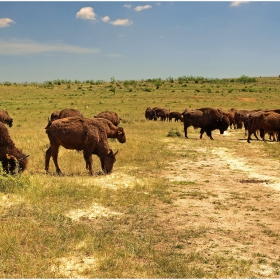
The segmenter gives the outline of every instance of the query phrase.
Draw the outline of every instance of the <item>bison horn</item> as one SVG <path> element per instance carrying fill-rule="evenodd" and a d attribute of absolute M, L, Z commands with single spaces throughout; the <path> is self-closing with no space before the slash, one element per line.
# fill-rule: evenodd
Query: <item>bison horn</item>
<path fill-rule="evenodd" d="M 115 157 L 119 151 L 118 149 L 114 155 Z"/>

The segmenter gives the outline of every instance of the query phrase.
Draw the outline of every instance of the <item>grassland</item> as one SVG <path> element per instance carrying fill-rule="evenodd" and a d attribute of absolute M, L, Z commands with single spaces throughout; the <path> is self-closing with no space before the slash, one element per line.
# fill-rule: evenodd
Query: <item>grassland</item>
<path fill-rule="evenodd" d="M 280 214 L 279 143 L 258 141 L 246 142 L 243 130 L 229 130 L 225 135 L 213 134 L 214 142 L 205 136 L 199 141 L 199 131 L 189 128 L 189 140 L 182 136 L 168 137 L 171 131 L 179 131 L 183 136 L 183 123 L 146 121 L 144 117 L 145 108 L 158 106 L 181 112 L 186 108 L 193 109 L 209 106 L 226 110 L 235 107 L 239 109 L 271 109 L 280 107 L 280 79 L 276 77 L 260 77 L 249 83 L 236 79 L 209 80 L 200 78 L 134 81 L 86 82 L 47 82 L 43 84 L 0 84 L 0 109 L 6 109 L 14 120 L 14 126 L 8 130 L 17 147 L 30 156 L 27 170 L 23 174 L 15 176 L 0 174 L 0 278 L 7 278 L 269 278 L 278 278 L 280 274 L 279 244 L 280 240 Z M 93 156 L 95 176 L 89 176 L 81 153 L 60 148 L 58 161 L 64 176 L 56 176 L 52 160 L 49 175 L 44 172 L 44 154 L 50 143 L 44 130 L 51 112 L 69 107 L 79 109 L 87 118 L 105 110 L 115 111 L 123 118 L 120 126 L 124 127 L 127 137 L 127 143 L 123 144 L 110 139 L 109 144 L 114 151 L 119 150 L 112 175 L 98 175 L 100 164 L 97 157 Z"/>

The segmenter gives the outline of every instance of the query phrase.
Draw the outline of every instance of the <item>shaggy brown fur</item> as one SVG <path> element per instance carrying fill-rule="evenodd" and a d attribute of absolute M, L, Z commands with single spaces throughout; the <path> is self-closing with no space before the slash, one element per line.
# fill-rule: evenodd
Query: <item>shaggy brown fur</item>
<path fill-rule="evenodd" d="M 226 116 L 222 114 L 217 110 L 213 108 L 202 108 L 200 109 L 193 110 L 191 111 L 187 111 L 183 113 L 184 125 L 185 137 L 188 138 L 187 133 L 187 129 L 189 126 L 193 126 L 195 128 L 201 128 L 200 133 L 200 139 L 201 139 L 204 132 L 213 140 L 212 133 L 213 130 L 218 129 L 220 130 L 220 134 L 224 134 L 225 129 L 226 131 L 229 125 L 229 120 Z"/>
<path fill-rule="evenodd" d="M 150 107 L 148 107 L 145 112 L 145 116 L 146 120 L 157 120 L 157 118 L 156 111 Z"/>
<path fill-rule="evenodd" d="M 106 133 L 108 138 L 115 138 L 121 143 L 125 143 L 126 141 L 126 136 L 123 128 L 115 126 L 112 122 L 106 119 L 102 118 L 95 118 L 91 120 L 101 129 L 99 130 L 104 130 Z"/>
<path fill-rule="evenodd" d="M 165 108 L 154 107 L 153 110 L 155 110 L 156 114 L 157 117 L 161 118 L 161 121 L 165 121 L 168 120 L 170 112 L 171 111 Z"/>
<path fill-rule="evenodd" d="M 0 120 L 1 122 L 6 124 L 10 127 L 12 127 L 13 123 L 13 119 L 11 118 L 6 110 L 0 110 Z"/>
<path fill-rule="evenodd" d="M 23 172 L 26 169 L 28 161 L 26 155 L 22 153 L 22 151 L 16 148 L 14 143 L 9 134 L 8 130 L 4 124 L 0 122 L 0 160 L 2 164 L 3 168 L 6 173 L 10 173 L 14 174 L 15 171 L 18 164 L 19 172 Z"/>
<path fill-rule="evenodd" d="M 180 112 L 170 112 L 169 117 L 169 121 L 172 121 L 172 118 L 176 119 L 175 120 L 175 122 L 178 122 L 180 120 L 182 123 L 183 121 L 183 117 Z"/>
<path fill-rule="evenodd" d="M 88 168 L 91 175 L 93 175 L 92 164 L 92 154 L 96 154 L 100 158 L 101 166 L 105 173 L 110 173 L 116 160 L 115 155 L 109 147 L 106 133 L 93 119 L 74 117 L 66 118 L 55 120 L 46 129 L 50 142 L 50 148 L 46 152 L 45 165 L 45 169 L 48 173 L 50 157 L 52 157 L 55 165 L 57 174 L 62 174 L 57 161 L 59 147 L 62 146 L 67 149 L 74 149 L 79 151 L 83 151 L 85 162 L 86 160 L 86 168 Z"/>
<path fill-rule="evenodd" d="M 75 109 L 67 108 L 69 109 L 65 109 L 61 110 L 58 116 L 58 120 L 59 119 L 70 117 L 74 117 L 74 116 L 83 118 L 83 116 L 81 112 Z"/>
<path fill-rule="evenodd" d="M 270 133 L 273 137 L 275 133 L 277 136 L 277 141 L 279 141 L 280 123 L 280 115 L 279 113 L 271 112 L 271 113 L 264 117 L 261 121 L 261 131 L 260 135 L 264 141 L 265 132 L 266 133 Z"/>
<path fill-rule="evenodd" d="M 53 121 L 59 118 L 59 113 L 62 111 L 54 111 L 51 115 L 50 120 Z"/>
<path fill-rule="evenodd" d="M 116 126 L 119 124 L 122 119 L 118 116 L 116 112 L 110 111 L 105 111 L 100 113 L 97 115 L 93 117 L 98 118 L 102 118 L 106 119 L 110 121 Z"/>

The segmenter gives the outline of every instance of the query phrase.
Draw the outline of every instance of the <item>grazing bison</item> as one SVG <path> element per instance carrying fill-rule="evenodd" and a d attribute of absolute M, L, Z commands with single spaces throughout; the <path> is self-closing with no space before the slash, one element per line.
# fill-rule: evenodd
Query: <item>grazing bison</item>
<path fill-rule="evenodd" d="M 4 124 L 0 122 L 0 160 L 2 164 L 2 166 L 5 172 L 8 173 L 14 174 L 16 170 L 16 169 L 18 165 L 18 172 L 22 172 L 26 169 L 28 161 L 26 155 L 22 153 L 22 151 L 16 148 L 14 143 L 9 134 L 8 130 Z"/>
<path fill-rule="evenodd" d="M 220 134 L 223 134 L 225 130 L 226 131 L 229 126 L 229 119 L 224 115 L 218 112 L 216 109 L 212 108 L 200 108 L 202 109 L 198 109 L 190 111 L 184 111 L 183 115 L 184 125 L 185 137 L 188 138 L 187 133 L 187 129 L 189 126 L 193 126 L 195 128 L 201 128 L 200 133 L 200 139 L 201 139 L 204 132 L 213 140 L 212 133 L 213 130 L 218 129 L 220 130 Z"/>
<path fill-rule="evenodd" d="M 126 136 L 123 128 L 115 126 L 112 122 L 106 119 L 102 118 L 95 118 L 91 120 L 93 121 L 92 122 L 96 124 L 98 127 L 106 132 L 108 138 L 115 138 L 121 143 L 125 143 L 126 141 Z"/>
<path fill-rule="evenodd" d="M 183 117 L 180 112 L 170 112 L 169 115 L 169 121 L 173 121 L 172 120 L 174 117 L 176 123 L 177 121 L 178 123 L 179 119 L 182 123 L 183 121 Z"/>
<path fill-rule="evenodd" d="M 7 124 L 10 127 L 12 127 L 13 123 L 13 119 L 11 118 L 6 110 L 0 110 L 0 122 Z"/>
<path fill-rule="evenodd" d="M 156 111 L 150 107 L 148 107 L 145 112 L 145 116 L 146 120 L 152 120 L 156 121 L 157 119 Z"/>
<path fill-rule="evenodd" d="M 98 118 L 102 118 L 106 119 L 110 121 L 116 126 L 119 124 L 122 119 L 118 116 L 116 112 L 110 111 L 105 111 L 100 113 L 97 115 L 93 117 Z"/>
<path fill-rule="evenodd" d="M 45 164 L 45 169 L 48 173 L 50 157 L 52 157 L 55 165 L 57 174 L 62 174 L 57 162 L 59 146 L 62 146 L 67 149 L 74 149 L 79 151 L 83 151 L 84 158 L 86 162 L 86 168 L 89 169 L 90 174 L 93 175 L 92 164 L 92 154 L 96 154 L 100 159 L 102 170 L 106 173 L 111 173 L 114 163 L 116 160 L 115 156 L 118 152 L 114 153 L 109 147 L 106 132 L 97 125 L 92 119 L 75 117 L 65 118 L 53 121 L 46 129 L 50 142 L 50 148 L 46 151 Z"/>

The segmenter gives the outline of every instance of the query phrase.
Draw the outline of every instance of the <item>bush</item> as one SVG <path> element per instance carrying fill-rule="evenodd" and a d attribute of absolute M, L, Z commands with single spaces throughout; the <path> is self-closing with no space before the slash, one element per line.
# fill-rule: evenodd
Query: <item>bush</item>
<path fill-rule="evenodd" d="M 177 130 L 179 129 L 175 129 L 173 128 L 168 132 L 167 137 L 180 137 L 183 135 Z"/>

